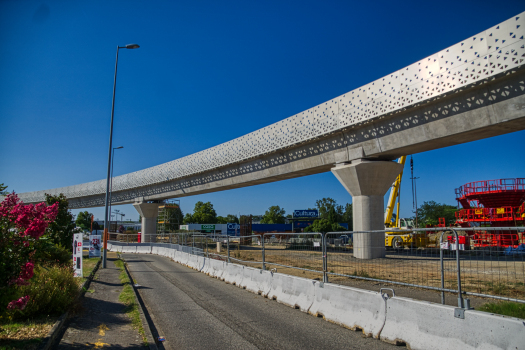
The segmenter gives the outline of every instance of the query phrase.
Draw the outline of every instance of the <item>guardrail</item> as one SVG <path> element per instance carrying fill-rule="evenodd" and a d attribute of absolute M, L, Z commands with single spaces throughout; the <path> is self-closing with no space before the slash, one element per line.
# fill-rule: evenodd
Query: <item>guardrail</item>
<path fill-rule="evenodd" d="M 176 233 L 161 235 L 147 235 L 141 238 L 150 242 L 139 245 L 157 245 L 161 243 L 175 245 L 186 252 L 228 262 L 235 262 L 268 270 L 278 268 L 282 273 L 341 284 L 351 284 L 353 280 L 366 280 L 433 290 L 441 292 L 441 300 L 444 305 L 446 292 L 457 294 L 458 306 L 462 308 L 470 306 L 463 296 L 470 295 L 525 303 L 525 245 L 518 245 L 523 239 L 525 227 L 487 228 L 453 228 L 416 229 L 404 232 L 394 230 L 358 232 L 298 233 L 267 233 L 260 235 L 242 236 L 208 235 L 194 232 Z M 352 235 L 370 232 L 384 232 L 387 247 L 375 248 L 385 250 L 384 258 L 374 259 L 358 259 L 353 256 Z M 517 236 L 515 247 L 504 247 L 500 245 L 483 245 L 475 238 L 490 234 Z M 120 234 L 117 239 L 124 244 L 137 244 L 137 235 Z"/>

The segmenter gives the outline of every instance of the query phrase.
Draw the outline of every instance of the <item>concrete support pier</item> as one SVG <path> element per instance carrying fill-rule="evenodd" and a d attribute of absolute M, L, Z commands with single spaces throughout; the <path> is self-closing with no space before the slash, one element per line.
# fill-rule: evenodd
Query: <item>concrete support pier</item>
<path fill-rule="evenodd" d="M 162 203 L 149 203 L 141 201 L 136 201 L 133 205 L 138 212 L 141 216 L 142 220 L 142 242 L 155 242 L 156 226 L 158 214 L 158 208 Z"/>
<path fill-rule="evenodd" d="M 375 161 L 363 159 L 354 160 L 349 164 L 338 165 L 330 170 L 352 196 L 353 210 L 353 227 L 354 231 L 361 231 L 384 230 L 384 196 L 396 178 L 403 169 L 403 165 L 390 161 Z M 368 259 L 381 258 L 385 257 L 385 234 L 381 232 L 377 233 L 354 233 L 353 241 L 354 249 L 354 257 L 362 259 Z"/>

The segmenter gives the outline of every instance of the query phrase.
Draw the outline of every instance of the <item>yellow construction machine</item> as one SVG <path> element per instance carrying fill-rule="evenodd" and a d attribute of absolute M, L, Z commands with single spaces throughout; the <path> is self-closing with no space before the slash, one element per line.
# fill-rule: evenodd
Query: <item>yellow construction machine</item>
<path fill-rule="evenodd" d="M 399 218 L 400 204 L 400 189 L 403 172 L 402 170 L 394 182 L 391 190 L 385 214 L 385 230 L 393 229 L 385 233 L 385 247 L 389 248 L 400 249 L 407 247 L 425 247 L 428 243 L 428 239 L 424 232 L 420 233 L 413 232 L 412 228 L 414 225 L 412 219 Z M 398 159 L 398 163 L 404 165 L 406 160 L 406 156 L 403 156 Z M 396 207 L 396 214 L 393 219 L 394 207 Z"/>

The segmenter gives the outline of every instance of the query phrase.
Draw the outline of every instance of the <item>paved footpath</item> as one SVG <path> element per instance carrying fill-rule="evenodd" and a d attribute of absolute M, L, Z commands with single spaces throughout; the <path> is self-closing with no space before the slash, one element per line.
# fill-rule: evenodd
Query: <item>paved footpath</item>
<path fill-rule="evenodd" d="M 80 314 L 72 318 L 57 348 L 62 350 L 71 349 L 150 349 L 142 345 L 142 337 L 132 326 L 131 319 L 124 313 L 125 305 L 119 302 L 118 297 L 124 286 L 119 279 L 120 271 L 113 262 L 116 258 L 115 253 L 108 253 L 107 269 L 99 268 L 82 301 L 83 309 Z"/>
<path fill-rule="evenodd" d="M 140 255 L 123 254 L 133 277 L 140 286 L 138 289 L 160 336 L 164 336 L 167 340 L 163 343 L 164 349 L 222 349 L 226 350 L 233 349 L 245 350 L 254 349 L 302 349 L 366 349 L 383 350 L 400 348 L 375 339 L 364 337 L 361 332 L 352 331 L 271 300 L 218 280 L 174 262 L 164 257 L 144 254 Z"/>

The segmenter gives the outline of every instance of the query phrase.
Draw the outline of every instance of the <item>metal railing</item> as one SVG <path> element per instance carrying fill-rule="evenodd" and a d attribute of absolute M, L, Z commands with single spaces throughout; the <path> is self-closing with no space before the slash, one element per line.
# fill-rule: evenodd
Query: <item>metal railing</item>
<path fill-rule="evenodd" d="M 433 290 L 441 293 L 441 301 L 445 304 L 445 292 L 457 294 L 459 308 L 467 307 L 463 297 L 467 295 L 499 299 L 525 303 L 525 245 L 517 247 L 487 246 L 469 238 L 505 232 L 519 236 L 518 242 L 523 242 L 525 227 L 489 228 L 453 228 L 416 229 L 392 234 L 394 230 L 357 232 L 301 233 L 268 233 L 241 237 L 187 232 L 162 235 L 148 235 L 141 240 L 159 243 L 174 244 L 184 248 L 185 252 L 264 269 L 279 268 L 279 272 L 341 284 L 350 284 L 356 280 L 372 281 Z M 375 259 L 359 259 L 354 257 L 353 236 L 365 233 L 384 232 L 388 246 L 376 248 L 382 257 Z M 117 240 L 129 244 L 137 242 L 137 235 L 118 235 Z"/>

